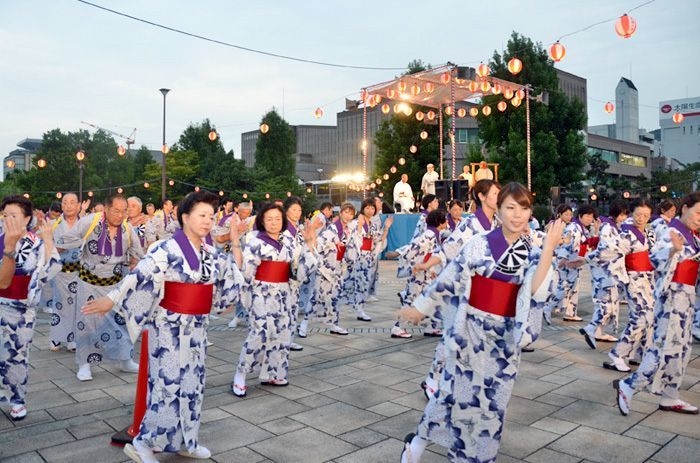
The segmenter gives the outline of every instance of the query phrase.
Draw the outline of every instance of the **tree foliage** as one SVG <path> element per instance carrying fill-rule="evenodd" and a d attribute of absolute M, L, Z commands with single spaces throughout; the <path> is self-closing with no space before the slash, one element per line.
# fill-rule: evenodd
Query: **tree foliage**
<path fill-rule="evenodd" d="M 535 96 L 545 91 L 549 94 L 549 106 L 530 100 L 532 189 L 541 200 L 547 197 L 551 186 L 575 184 L 581 180 L 586 160 L 586 148 L 581 131 L 585 128 L 586 118 L 583 103 L 576 99 L 570 100 L 559 90 L 557 74 L 552 62 L 540 43 L 534 44 L 530 39 L 513 32 L 503 53 L 494 52 L 490 65 L 492 76 L 525 85 L 530 84 L 532 88 L 530 95 Z M 504 181 L 517 181 L 527 184 L 526 128 L 526 105 L 524 101 L 517 109 L 510 104 L 505 112 L 493 111 L 491 116 L 478 115 L 480 137 L 488 149 L 490 161 L 499 163 L 499 180 Z M 523 70 L 516 77 L 507 70 L 507 63 L 514 56 L 523 62 Z M 504 98 L 499 95 L 484 97 L 483 102 L 494 107 Z"/>

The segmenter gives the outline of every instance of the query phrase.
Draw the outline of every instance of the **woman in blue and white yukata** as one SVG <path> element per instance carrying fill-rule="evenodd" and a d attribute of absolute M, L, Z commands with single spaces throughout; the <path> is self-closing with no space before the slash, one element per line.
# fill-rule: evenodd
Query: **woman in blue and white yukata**
<path fill-rule="evenodd" d="M 240 246 L 233 245 L 231 254 L 220 252 L 204 241 L 214 224 L 214 213 L 218 198 L 212 193 L 203 191 L 188 194 L 179 205 L 177 219 L 182 229 L 177 229 L 171 238 L 151 246 L 147 254 L 119 285 L 106 296 L 86 303 L 81 311 L 87 314 L 105 314 L 113 308 L 125 312 L 129 334 L 134 343 L 143 328 L 150 331 L 148 375 L 148 398 L 146 412 L 133 443 L 125 445 L 124 452 L 136 462 L 157 463 L 153 452 L 174 452 L 190 458 L 205 459 L 211 457 L 211 452 L 199 443 L 198 433 L 200 425 L 205 381 L 206 342 L 210 311 L 221 313 L 238 301 L 243 280 L 237 264 L 241 262 Z M 235 243 L 238 238 L 235 226 L 231 228 L 231 241 Z"/>
<path fill-rule="evenodd" d="M 436 195 L 432 194 L 427 194 L 422 197 L 421 202 L 421 210 L 417 224 L 411 239 L 412 240 L 420 236 L 425 231 L 427 227 L 426 220 L 429 213 L 439 208 L 439 201 Z"/>
<path fill-rule="evenodd" d="M 409 308 L 413 306 L 413 301 L 436 276 L 440 269 L 435 267 L 427 270 L 414 270 L 416 264 L 426 262 L 434 255 L 438 256 L 442 251 L 441 245 L 442 239 L 441 233 L 447 226 L 444 210 L 433 210 L 427 215 L 425 232 L 413 239 L 409 244 L 398 249 L 399 257 L 397 272 L 397 278 L 407 278 L 406 285 L 402 291 L 398 293 L 401 308 Z M 398 318 L 391 330 L 391 338 L 411 338 L 412 335 L 402 324 Z M 442 333 L 441 320 L 431 317 L 429 323 L 430 327 L 424 333 Z"/>
<path fill-rule="evenodd" d="M 393 221 L 393 217 L 388 217 L 385 221 L 383 230 L 377 229 L 375 225 L 371 222 L 371 218 L 375 215 L 376 207 L 373 199 L 365 199 L 362 203 L 356 223 L 356 230 L 351 237 L 350 244 L 347 251 L 348 274 L 343 286 L 343 299 L 354 308 L 358 320 L 370 323 L 372 319 L 365 311 L 365 304 L 368 298 L 372 273 L 375 263 L 381 253 L 386 246 L 386 238 Z"/>
<path fill-rule="evenodd" d="M 354 206 L 350 203 L 341 204 L 339 217 L 328 226 L 324 228 L 318 237 L 316 248 L 318 264 L 311 303 L 312 311 L 306 313 L 298 328 L 298 335 L 303 338 L 307 337 L 309 318 L 317 318 L 323 320 L 329 327 L 329 333 L 337 335 L 348 335 L 348 330 L 340 326 L 339 297 L 343 275 L 347 267 L 346 252 L 353 233 L 350 226 L 354 219 L 356 211 Z"/>
<path fill-rule="evenodd" d="M 428 443 L 434 443 L 447 448 L 450 462 L 492 462 L 496 460 L 504 425 L 506 410 L 518 371 L 521 347 L 531 343 L 538 337 L 541 326 L 542 309 L 549 292 L 554 272 L 552 262 L 554 249 L 561 237 L 563 226 L 560 220 L 553 224 L 540 249 L 531 243 L 528 222 L 532 205 L 531 197 L 525 186 L 510 182 L 499 192 L 498 209 L 502 225 L 489 233 L 476 235 L 462 248 L 458 255 L 416 301 L 414 309 L 402 309 L 402 315 L 406 320 L 417 321 L 430 312 L 433 301 L 450 301 L 456 313 L 453 325 L 447 327 L 444 337 L 445 353 L 445 367 L 435 396 L 427 405 L 416 434 L 406 435 L 401 463 L 418 463 Z"/>
<path fill-rule="evenodd" d="M 557 249 L 557 264 L 561 270 L 560 275 L 562 277 L 558 286 L 558 293 L 555 300 L 549 300 L 544 315 L 546 321 L 551 324 L 551 313 L 560 303 L 563 307 L 564 315 L 563 320 L 571 322 L 579 322 L 583 320 L 577 313 L 579 295 L 580 269 L 585 263 L 585 257 L 588 251 L 596 247 L 598 238 L 597 233 L 600 222 L 595 219 L 596 211 L 591 205 L 581 205 L 577 211 L 577 218 L 567 225 L 564 231 L 563 243 Z M 589 230 L 592 225 L 595 231 Z"/>
<path fill-rule="evenodd" d="M 20 196 L 9 196 L 3 200 L 1 208 L 3 217 L 3 234 L 0 238 L 0 251 L 2 255 L 0 267 L 0 326 L 0 402 L 7 401 L 10 405 L 10 418 L 17 421 L 27 416 L 26 400 L 29 368 L 29 349 L 33 338 L 37 307 L 41 298 L 41 293 L 47 282 L 61 270 L 60 256 L 54 246 L 51 227 L 47 224 L 41 224 L 38 235 L 28 229 L 33 216 L 33 204 L 27 199 Z"/>
<path fill-rule="evenodd" d="M 475 212 L 464 218 L 447 239 L 442 242 L 442 253 L 433 256 L 426 262 L 416 264 L 414 268 L 419 271 L 427 271 L 436 265 L 445 266 L 455 259 L 461 249 L 472 237 L 495 229 L 499 223 L 496 216 L 498 196 L 500 191 L 500 185 L 492 180 L 482 179 L 475 184 L 471 191 L 474 202 L 477 206 Z M 438 378 L 442 376 L 443 363 L 444 356 L 441 352 L 445 349 L 442 338 L 436 347 L 432 365 L 425 380 L 421 382 L 421 387 L 428 400 L 436 391 Z M 455 312 L 441 303 L 437 303 L 432 307 L 431 319 L 441 319 L 444 326 L 450 324 Z M 438 336 L 442 337 L 442 333 L 428 332 L 428 336 Z"/>
<path fill-rule="evenodd" d="M 654 294 L 656 302 L 654 312 L 655 318 L 653 344 L 644 352 L 641 363 L 636 372 L 612 384 L 616 391 L 618 408 L 623 415 L 628 415 L 634 392 L 647 388 L 653 393 L 661 395 L 659 410 L 688 414 L 698 414 L 698 407 L 681 400 L 679 392 L 691 353 L 692 338 L 691 334 L 696 298 L 696 288 L 700 263 L 700 239 L 695 235 L 700 226 L 700 192 L 688 194 L 681 202 L 681 218 L 671 220 L 668 227 L 657 239 L 650 256 L 656 270 Z"/>
<path fill-rule="evenodd" d="M 641 198 L 633 201 L 630 206 L 632 216 L 621 226 L 620 237 L 617 247 L 617 251 L 625 261 L 625 270 L 612 275 L 620 283 L 624 283 L 624 289 L 628 303 L 628 324 L 616 345 L 608 354 L 611 361 L 602 363 L 605 368 L 629 373 L 630 368 L 625 361 L 639 365 L 644 351 L 652 339 L 654 318 L 654 298 L 653 294 L 654 274 L 654 267 L 649 256 L 649 251 L 655 242 L 655 233 L 647 224 L 653 210 L 651 204 L 646 200 Z"/>
<path fill-rule="evenodd" d="M 442 236 L 443 240 L 447 239 L 456 229 L 459 225 L 463 219 L 464 205 L 462 201 L 456 199 L 449 202 L 448 207 L 448 213 L 446 216 L 447 224 L 446 228 L 442 232 Z"/>
<path fill-rule="evenodd" d="M 579 329 L 579 333 L 583 335 L 586 342 L 592 349 L 596 349 L 596 341 L 607 342 L 617 342 L 618 338 L 603 331 L 607 326 L 612 325 L 612 329 L 617 333 L 619 320 L 619 306 L 620 292 L 624 292 L 624 285 L 626 276 L 624 255 L 619 252 L 620 240 L 620 228 L 629 215 L 628 204 L 623 200 L 616 200 L 611 203 L 609 210 L 609 216 L 600 217 L 599 239 L 597 247 L 586 255 L 586 259 L 590 266 L 592 285 L 592 295 L 594 310 L 591 320 L 587 326 Z"/>
<path fill-rule="evenodd" d="M 248 242 L 243 253 L 243 273 L 245 281 L 243 292 L 252 299 L 244 302 L 249 314 L 249 333 L 243 345 L 231 387 L 234 395 L 244 397 L 247 391 L 246 378 L 247 373 L 259 372 L 262 385 L 288 386 L 288 359 L 294 321 L 294 313 L 296 301 L 292 279 L 302 282 L 307 280 L 309 274 L 316 271 L 317 262 L 314 253 L 316 237 L 312 227 L 305 227 L 301 248 L 297 249 L 296 242 L 289 233 L 283 233 L 287 226 L 287 219 L 281 206 L 267 202 L 256 216 L 257 235 Z"/>
<path fill-rule="evenodd" d="M 379 278 L 379 265 L 380 259 L 376 259 L 372 271 L 370 278 L 370 282 L 369 295 L 366 302 L 375 302 L 380 301 L 376 295 L 376 289 Z M 375 215 L 370 219 L 375 228 L 375 229 L 379 230 L 380 235 L 383 231 L 383 225 L 381 217 L 383 208 L 383 202 L 382 197 L 376 196 L 373 198 L 375 206 Z"/>

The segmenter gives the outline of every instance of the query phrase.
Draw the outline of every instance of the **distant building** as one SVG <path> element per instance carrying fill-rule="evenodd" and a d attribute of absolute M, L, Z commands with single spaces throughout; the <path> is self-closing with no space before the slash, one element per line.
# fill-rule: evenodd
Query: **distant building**
<path fill-rule="evenodd" d="M 661 155 L 669 159 L 673 159 L 682 164 L 700 162 L 700 97 L 679 99 L 659 102 L 659 119 L 660 133 Z M 684 115 L 684 119 L 680 124 L 674 123 L 672 117 L 677 112 Z"/>
<path fill-rule="evenodd" d="M 33 156 L 41 146 L 42 142 L 42 139 L 26 138 L 17 143 L 17 146 L 21 149 L 16 149 L 10 152 L 3 162 L 3 179 L 6 179 L 8 174 L 12 172 L 22 170 L 27 171 L 31 168 Z"/>
<path fill-rule="evenodd" d="M 616 97 L 616 106 L 615 110 L 616 122 L 616 134 L 614 138 L 632 143 L 639 143 L 639 99 L 638 90 L 631 80 L 622 77 L 617 85 L 615 93 Z"/>

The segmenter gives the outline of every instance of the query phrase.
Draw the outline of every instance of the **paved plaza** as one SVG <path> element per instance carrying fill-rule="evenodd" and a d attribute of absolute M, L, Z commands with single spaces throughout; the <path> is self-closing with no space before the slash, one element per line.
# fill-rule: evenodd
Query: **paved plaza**
<path fill-rule="evenodd" d="M 308 338 L 299 340 L 305 350 L 291 353 L 290 386 L 282 388 L 262 387 L 250 376 L 248 395 L 244 400 L 230 394 L 230 381 L 246 331 L 226 327 L 230 315 L 212 321 L 207 364 L 207 379 L 200 442 L 212 451 L 214 462 L 304 462 L 370 463 L 398 461 L 404 435 L 415 430 L 426 402 L 419 385 L 431 362 L 436 339 L 424 337 L 417 327 L 411 340 L 391 339 L 389 333 L 398 305 L 397 291 L 402 287 L 395 277 L 396 262 L 382 261 L 380 269 L 379 302 L 369 304 L 367 312 L 375 319 L 369 323 L 358 322 L 347 309 L 343 317 L 349 336 L 333 336 L 321 325 L 312 324 Z M 600 367 L 611 345 L 600 345 L 597 351 L 590 350 L 577 332 L 582 323 L 567 324 L 557 317 L 552 327 L 545 327 L 534 353 L 524 353 L 508 414 L 498 462 L 642 462 L 679 463 L 700 461 L 700 416 L 657 411 L 657 397 L 644 393 L 636 394 L 629 417 L 621 416 L 615 404 L 611 382 L 623 375 Z M 27 419 L 15 423 L 8 418 L 6 405 L 0 415 L 0 462 L 128 462 L 121 449 L 109 445 L 111 434 L 131 424 L 136 375 L 120 373 L 111 365 L 93 369 L 94 381 L 78 382 L 73 354 L 48 350 L 49 315 L 41 313 L 32 348 Z M 682 398 L 700 406 L 700 359 L 694 351 L 684 382 Z M 582 279 L 581 314 L 588 321 L 592 310 L 588 273 Z M 429 463 L 446 461 L 444 449 L 430 445 L 423 461 Z M 160 462 L 192 461 L 176 455 L 160 454 Z"/>

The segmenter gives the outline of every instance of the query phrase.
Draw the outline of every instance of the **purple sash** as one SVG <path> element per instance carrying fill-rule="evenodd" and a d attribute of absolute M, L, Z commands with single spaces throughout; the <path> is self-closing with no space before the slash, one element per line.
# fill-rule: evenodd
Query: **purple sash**
<path fill-rule="evenodd" d="M 173 237 L 174 240 L 178 245 L 188 264 L 193 271 L 198 271 L 200 267 L 200 261 L 196 254 L 194 248 L 184 232 L 180 228 L 174 232 Z"/>
<path fill-rule="evenodd" d="M 102 216 L 101 223 L 101 227 L 100 234 L 98 238 L 98 254 L 101 256 L 111 256 L 113 255 L 119 257 L 123 255 L 123 245 L 122 241 L 123 235 L 123 224 L 119 224 L 115 239 L 116 244 L 114 254 L 112 250 L 111 240 L 109 237 L 108 224 L 104 215 Z"/>
<path fill-rule="evenodd" d="M 366 235 L 369 231 L 369 226 L 366 220 L 363 224 L 363 230 L 365 233 Z"/>
<path fill-rule="evenodd" d="M 646 235 L 633 225 L 629 224 L 623 224 L 620 228 L 624 231 L 632 232 L 642 244 L 645 244 L 646 239 Z"/>
<path fill-rule="evenodd" d="M 571 223 L 573 223 L 578 226 L 584 238 L 587 237 L 587 233 L 586 229 L 581 223 L 578 218 L 574 218 Z"/>
<path fill-rule="evenodd" d="M 482 227 L 484 231 L 488 231 L 492 229 L 492 223 L 485 214 L 482 208 L 478 208 L 475 212 L 474 214 Z"/>
<path fill-rule="evenodd" d="M 290 221 L 288 221 L 287 224 L 287 231 L 289 231 L 293 237 L 296 237 L 298 230 L 296 226 Z"/>
<path fill-rule="evenodd" d="M 605 216 L 600 216 L 599 219 L 601 222 L 602 223 L 606 223 L 615 227 L 616 223 L 612 218 Z"/>
<path fill-rule="evenodd" d="M 342 239 L 344 234 L 343 229 L 343 227 L 340 219 L 339 219 L 334 222 L 333 221 L 333 226 L 334 226 L 339 237 L 340 238 Z"/>
<path fill-rule="evenodd" d="M 684 224 L 676 218 L 675 218 L 670 221 L 669 226 L 677 230 L 685 239 L 687 243 L 691 246 L 695 253 L 699 252 L 698 244 L 695 239 L 693 232 Z"/>
<path fill-rule="evenodd" d="M 232 217 L 234 213 L 233 212 L 229 214 L 222 214 L 222 216 L 218 223 L 218 227 L 219 225 L 220 227 L 224 225 L 228 219 Z"/>
<path fill-rule="evenodd" d="M 453 219 L 451 215 L 448 215 L 447 217 L 447 221 L 449 229 L 452 231 L 454 231 L 455 230 L 457 225 L 455 221 Z"/>
<path fill-rule="evenodd" d="M 279 252 L 282 250 L 282 243 L 278 240 L 273 239 L 267 232 L 262 232 L 262 231 L 258 233 L 258 238 L 262 240 L 264 242 L 272 246 Z M 280 235 L 280 239 L 281 237 L 283 235 Z"/>

